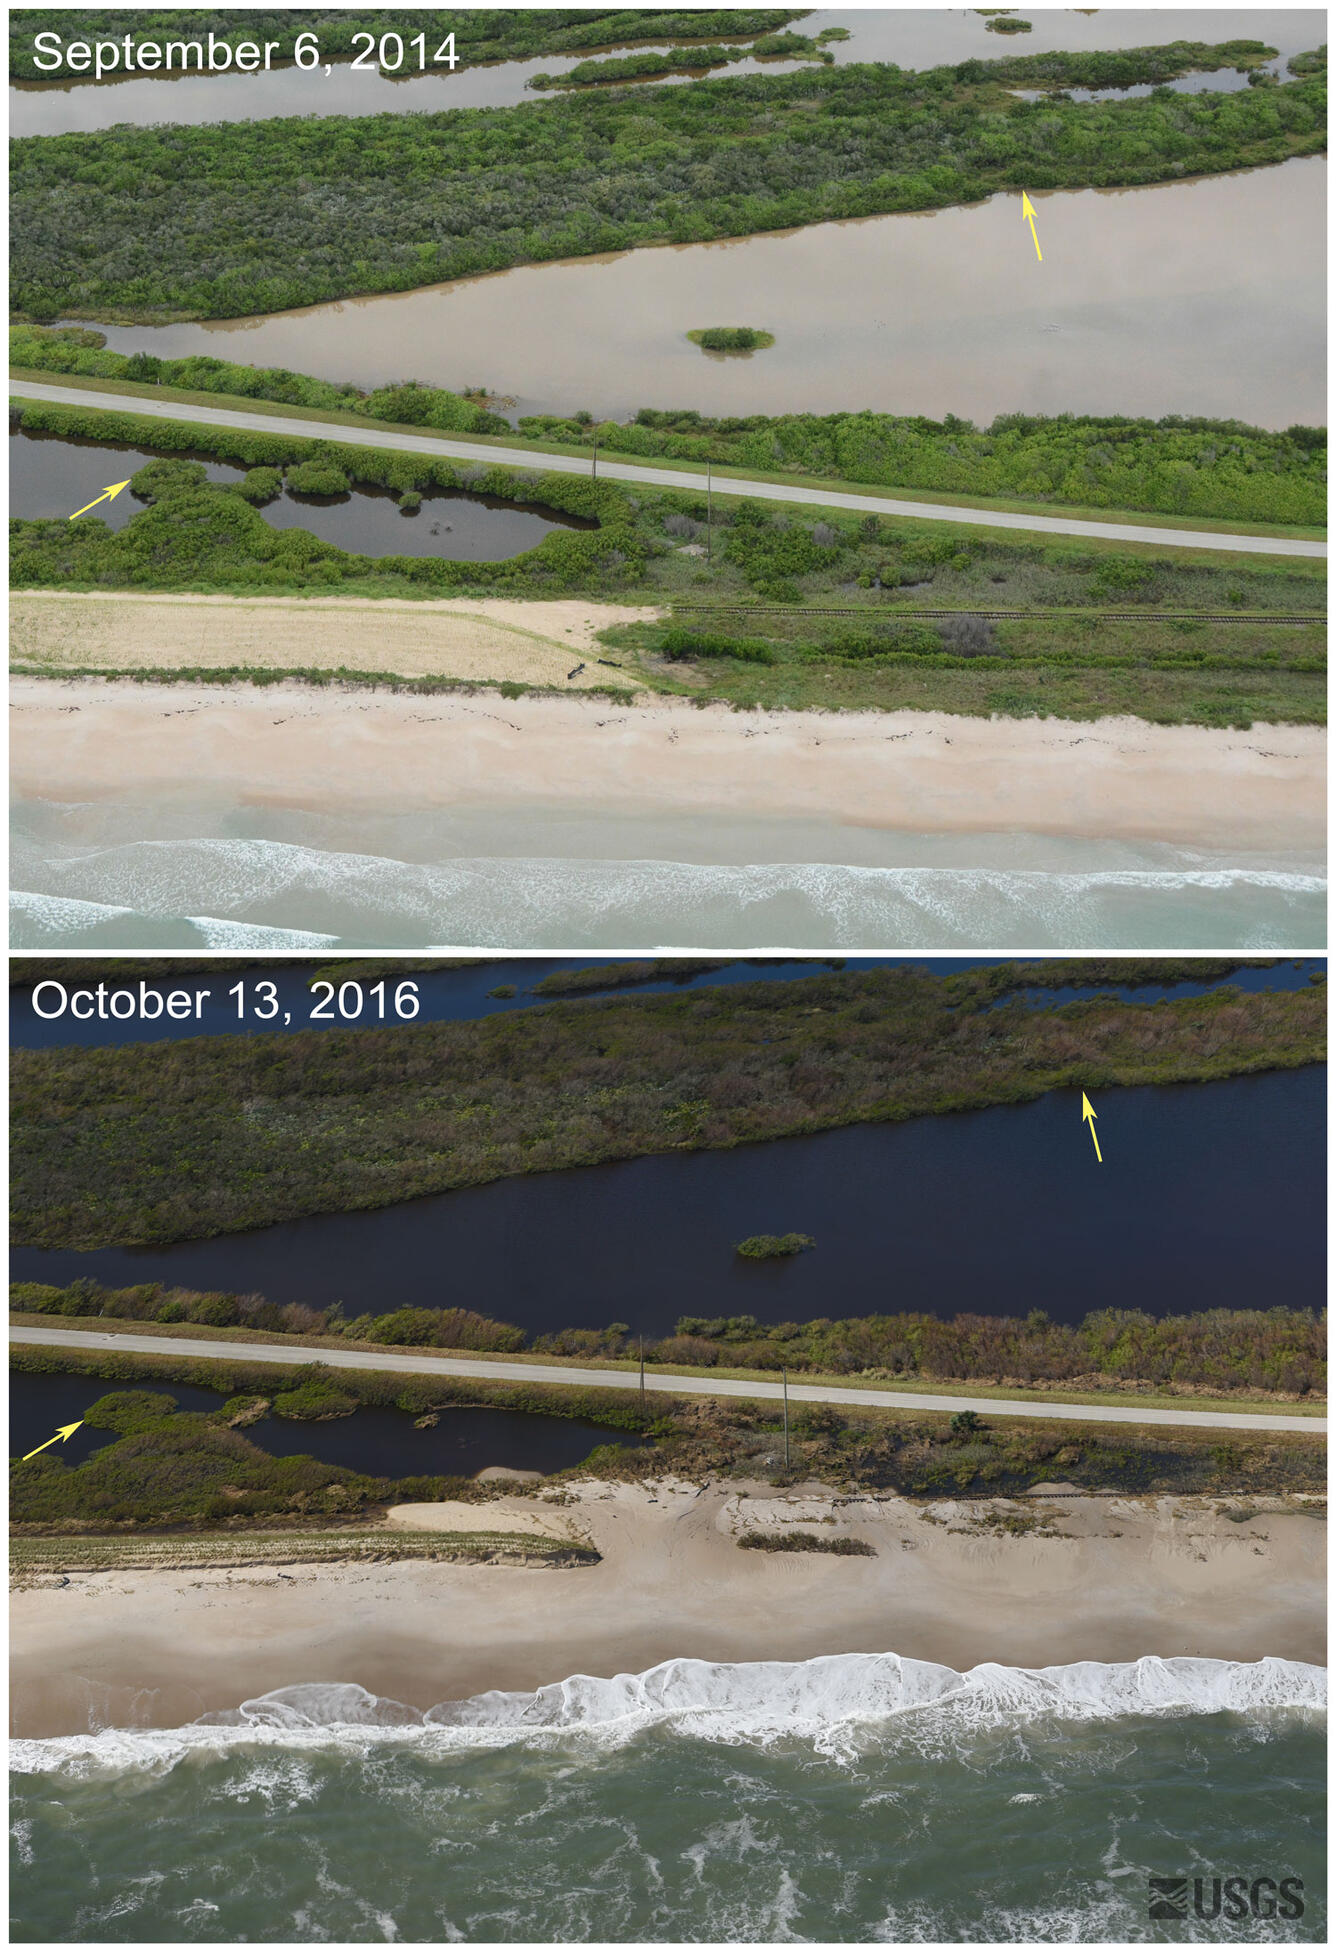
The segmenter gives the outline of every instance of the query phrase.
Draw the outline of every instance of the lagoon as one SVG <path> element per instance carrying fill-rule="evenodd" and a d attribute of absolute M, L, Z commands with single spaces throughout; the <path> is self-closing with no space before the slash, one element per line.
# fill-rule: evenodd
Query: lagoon
<path fill-rule="evenodd" d="M 434 557 L 456 561 L 503 561 L 532 549 L 556 529 L 593 529 L 598 523 L 543 506 L 459 490 L 423 491 L 417 511 L 404 511 L 392 490 L 359 483 L 352 492 L 339 495 L 300 495 L 287 489 L 257 511 L 272 528 L 300 528 L 346 551 L 373 557 Z M 64 518 L 105 485 L 108 473 L 124 476 L 159 458 L 194 461 L 204 466 L 208 481 L 226 484 L 240 481 L 248 471 L 242 465 L 216 461 L 206 454 L 164 450 L 19 430 L 10 435 L 10 510 L 16 519 Z M 118 532 L 147 506 L 128 491 L 98 506 L 90 516 Z"/>
<path fill-rule="evenodd" d="M 1081 1092 L 1062 1089 L 1029 1104 L 888 1124 L 868 1124 L 721 1151 L 683 1152 L 508 1179 L 370 1211 L 321 1215 L 217 1239 L 89 1252 L 15 1248 L 12 1278 L 62 1285 L 90 1274 L 111 1287 L 156 1281 L 326 1306 L 341 1299 L 349 1315 L 406 1305 L 467 1307 L 535 1332 L 622 1322 L 649 1336 L 670 1333 L 681 1316 L 751 1315 L 766 1323 L 913 1311 L 1018 1316 L 1040 1307 L 1057 1321 L 1077 1322 L 1098 1308 L 1137 1309 L 1159 1316 L 1218 1308 L 1321 1307 L 1324 1293 L 1325 1069 L 1318 1066 L 1203 1083 L 1095 1093 L 1103 1164 L 1096 1163 L 1081 1117 Z M 817 1248 L 780 1263 L 743 1261 L 734 1245 L 752 1233 L 810 1233 Z"/>
<path fill-rule="evenodd" d="M 443 1407 L 436 1425 L 418 1429 L 413 1416 L 395 1409 L 363 1406 L 349 1416 L 313 1421 L 267 1416 L 243 1429 L 245 1437 L 273 1456 L 305 1455 L 374 1477 L 471 1476 L 488 1467 L 555 1472 L 581 1463 L 596 1446 L 639 1446 L 642 1440 L 620 1429 L 580 1419 L 482 1407 Z M 219 1409 L 225 1399 L 218 1392 L 173 1382 L 123 1382 L 95 1376 L 10 1371 L 10 1453 L 17 1457 L 44 1441 L 58 1426 L 81 1418 L 90 1404 L 109 1393 L 145 1388 L 172 1398 L 183 1413 Z M 74 1467 L 117 1439 L 115 1432 L 84 1426 L 60 1447 L 60 1461 Z"/>
<path fill-rule="evenodd" d="M 277 365 L 367 389 L 407 377 L 450 388 L 485 387 L 513 401 L 513 415 L 587 411 L 622 420 L 644 407 L 740 415 L 864 410 L 988 421 L 1003 412 L 1207 416 L 1271 427 L 1325 423 L 1325 159 L 1303 158 L 1262 169 L 1132 189 L 1035 193 L 1043 265 L 1036 264 L 1015 196 L 995 196 L 976 206 L 858 219 L 697 245 L 663 246 L 523 267 L 403 293 L 358 298 L 267 316 L 149 327 L 100 325 L 112 350 Z M 774 333 L 776 344 L 762 353 L 710 359 L 685 336 L 703 324 L 744 320 Z"/>
<path fill-rule="evenodd" d="M 422 74 L 394 75 L 341 62 L 311 70 L 279 68 L 241 84 L 237 74 L 110 77 L 102 81 L 21 82 L 10 87 L 11 132 L 17 136 L 49 135 L 164 122 L 195 125 L 232 119 L 264 120 L 306 114 L 350 116 L 544 103 L 557 95 L 532 91 L 529 83 L 536 74 L 563 75 L 583 60 L 629 51 L 688 49 L 690 43 L 617 41 L 564 55 L 436 68 Z M 982 12 L 962 9 L 882 10 L 850 8 L 811 12 L 792 25 L 806 36 L 837 26 L 851 37 L 829 47 L 836 63 L 878 61 L 916 70 L 971 59 L 995 59 L 1053 51 L 1127 48 L 1182 40 L 1214 43 L 1243 38 L 1261 39 L 1277 49 L 1281 71 L 1288 56 L 1314 48 L 1326 38 L 1325 16 L 1318 10 L 1045 10 L 1032 16 L 1030 33 L 1010 38 L 990 30 Z M 802 62 L 746 57 L 715 74 L 791 73 L 804 67 Z M 656 86 L 698 77 L 696 73 L 660 78 Z"/>

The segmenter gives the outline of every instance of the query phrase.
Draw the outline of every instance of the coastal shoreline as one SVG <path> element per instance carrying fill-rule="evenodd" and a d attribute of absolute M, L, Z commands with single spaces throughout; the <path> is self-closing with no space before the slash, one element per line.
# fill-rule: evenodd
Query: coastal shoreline
<path fill-rule="evenodd" d="M 1183 1655 L 1250 1663 L 1271 1656 L 1321 1665 L 1325 1651 L 1321 1517 L 1292 1500 L 1039 1494 L 1013 1500 L 954 1500 L 924 1505 L 890 1495 L 672 1479 L 644 1485 L 588 1481 L 474 1505 L 396 1507 L 386 1521 L 394 1530 L 491 1525 L 510 1516 L 597 1547 L 601 1563 L 576 1569 L 406 1562 L 92 1573 L 16 1591 L 10 1604 L 14 1734 L 35 1739 L 115 1726 L 175 1727 L 284 1686 L 350 1683 L 421 1709 L 491 1690 L 529 1691 L 581 1672 L 609 1677 L 684 1657 L 716 1662 L 799 1661 L 819 1655 L 887 1652 L 965 1670 L 985 1662 L 1024 1668 Z M 801 1531 L 866 1542 L 873 1556 L 738 1550 L 741 1534 Z"/>
<path fill-rule="evenodd" d="M 920 834 L 1019 834 L 1264 852 L 1320 854 L 1325 842 L 1325 729 L 1257 725 L 1246 731 L 1154 725 L 1138 720 L 980 719 L 930 712 L 743 712 L 646 694 L 628 706 L 601 698 L 402 694 L 288 683 L 266 688 L 19 676 L 11 680 L 11 785 L 18 798 L 69 803 L 122 799 L 186 802 L 212 794 L 253 806 L 344 813 L 550 808 L 602 815 L 821 818 L 854 829 Z"/>

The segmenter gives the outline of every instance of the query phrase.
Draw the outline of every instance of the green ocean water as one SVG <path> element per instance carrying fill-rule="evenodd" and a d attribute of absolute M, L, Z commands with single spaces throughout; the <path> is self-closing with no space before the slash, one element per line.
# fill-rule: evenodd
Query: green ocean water
<path fill-rule="evenodd" d="M 12 1935 L 18 1941 L 187 1942 L 998 1941 L 1319 1942 L 1325 1939 L 1322 1671 L 1289 1663 L 1144 1662 L 1125 1668 L 951 1671 L 882 1655 L 724 1669 L 687 1661 L 615 1682 L 572 1681 L 534 1696 L 486 1696 L 421 1714 L 350 1690 L 292 1690 L 247 1705 L 231 1724 L 15 1744 Z M 1302 1917 L 1254 1916 L 1246 1901 L 1257 1878 L 1302 1878 Z M 1189 1917 L 1175 1924 L 1149 1918 L 1148 1876 L 1185 1876 Z M 1244 1919 L 1196 1917 L 1196 1896 L 1211 1911 L 1217 1878 L 1245 1879 Z"/>

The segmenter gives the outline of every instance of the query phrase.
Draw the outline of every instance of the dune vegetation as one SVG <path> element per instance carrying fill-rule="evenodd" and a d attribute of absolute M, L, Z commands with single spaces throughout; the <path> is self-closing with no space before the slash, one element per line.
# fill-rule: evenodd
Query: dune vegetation
<path fill-rule="evenodd" d="M 1055 1481 L 1103 1491 L 1227 1494 L 1324 1492 L 1325 1446 L 1320 1433 L 1229 1433 L 1065 1425 L 1021 1418 L 990 1423 L 986 1417 L 798 1404 L 789 1417 L 787 1470 L 779 1404 L 647 1394 L 643 1409 L 636 1392 L 416 1377 L 346 1369 L 339 1381 L 359 1402 L 415 1415 L 475 1404 L 591 1418 L 652 1437 L 650 1445 L 599 1447 L 580 1469 L 601 1478 L 730 1477 L 784 1484 L 812 1482 L 936 1499 L 1004 1495 Z M 49 1452 L 11 1469 L 11 1518 L 20 1537 L 56 1533 L 128 1535 L 170 1523 L 189 1535 L 224 1527 L 229 1536 L 259 1528 L 357 1525 L 386 1502 L 488 1498 L 494 1488 L 470 1479 L 374 1480 L 301 1458 L 271 1459 L 220 1415 L 166 1413 L 136 1436 L 120 1438 L 81 1467 L 64 1465 Z M 174 1382 L 268 1397 L 292 1376 L 278 1365 L 104 1350 L 66 1352 L 19 1346 L 12 1353 L 20 1373 L 61 1371 L 169 1390 Z M 550 1540 L 550 1550 L 578 1562 L 580 1547 Z"/>

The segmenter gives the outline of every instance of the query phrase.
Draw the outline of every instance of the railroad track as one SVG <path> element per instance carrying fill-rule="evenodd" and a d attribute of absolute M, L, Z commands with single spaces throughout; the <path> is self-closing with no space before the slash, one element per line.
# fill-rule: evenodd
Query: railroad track
<path fill-rule="evenodd" d="M 1090 610 L 1048 611 L 971 608 L 944 609 L 807 607 L 694 602 L 689 599 L 673 599 L 674 614 L 767 618 L 841 618 L 883 621 L 894 620 L 939 621 L 958 616 L 1003 621 L 1053 621 L 1066 620 L 1156 622 L 1223 622 L 1286 625 L 1305 624 L 1326 625 L 1326 613 L 1288 613 L 1122 612 Z"/>

